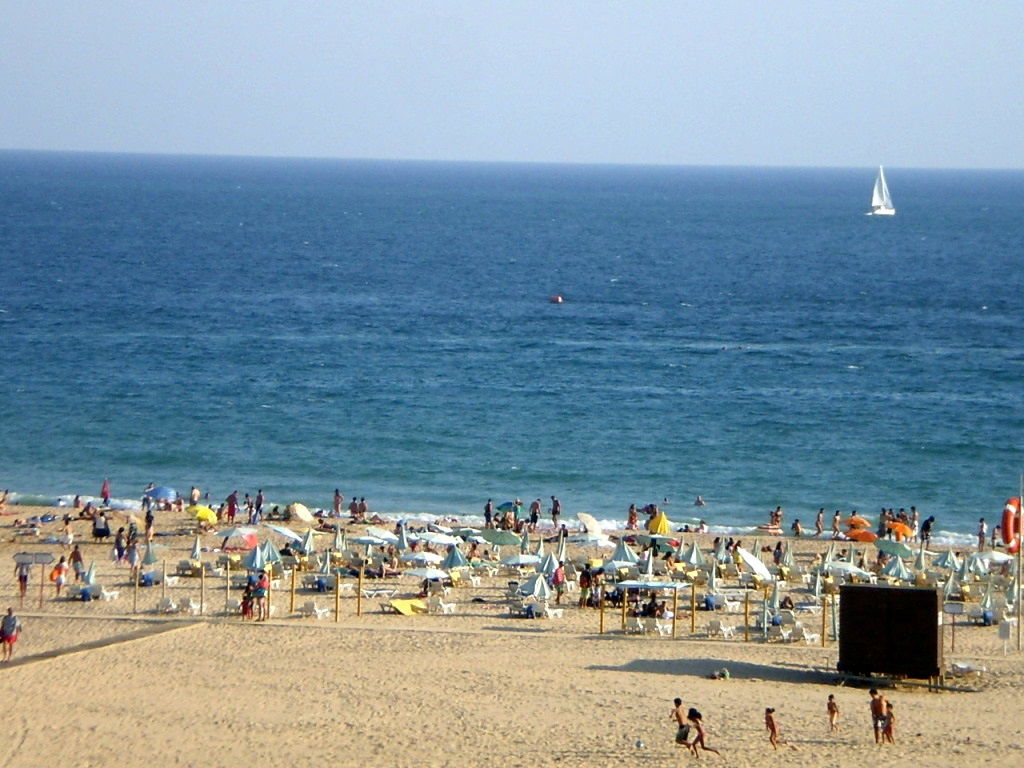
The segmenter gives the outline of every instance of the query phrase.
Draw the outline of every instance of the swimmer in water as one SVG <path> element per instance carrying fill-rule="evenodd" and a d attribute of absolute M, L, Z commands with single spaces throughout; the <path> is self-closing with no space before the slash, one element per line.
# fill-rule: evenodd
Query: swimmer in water
<path fill-rule="evenodd" d="M 706 504 L 701 495 L 698 495 L 695 500 L 694 505 L 698 507 L 704 507 Z"/>

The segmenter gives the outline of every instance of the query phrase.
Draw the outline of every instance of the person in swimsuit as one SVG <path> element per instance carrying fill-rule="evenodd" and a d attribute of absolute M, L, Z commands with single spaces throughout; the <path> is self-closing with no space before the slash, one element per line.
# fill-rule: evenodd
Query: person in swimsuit
<path fill-rule="evenodd" d="M 690 748 L 695 757 L 700 757 L 696 747 L 700 746 L 702 750 L 709 751 L 721 756 L 719 751 L 706 745 L 705 740 L 706 733 L 703 726 L 701 713 L 694 708 L 689 708 L 687 715 L 687 719 L 691 728 L 691 737 Z"/>
<path fill-rule="evenodd" d="M 15 567 L 14 571 L 17 576 L 19 589 L 19 597 L 22 605 L 24 604 L 24 600 L 27 593 L 28 582 L 31 569 L 31 564 L 25 563 L 18 563 Z"/>
<path fill-rule="evenodd" d="M 765 726 L 769 733 L 769 740 L 775 750 L 777 750 L 777 745 L 782 744 L 788 746 L 795 751 L 798 751 L 796 746 L 791 744 L 779 738 L 779 729 L 776 721 L 774 717 L 775 708 L 765 708 Z"/>
<path fill-rule="evenodd" d="M 670 719 L 674 719 L 677 724 L 677 730 L 675 738 L 675 744 L 691 748 L 689 739 L 690 727 L 686 720 L 686 717 L 683 711 L 683 703 L 681 698 L 674 698 L 674 709 L 670 715 Z"/>
<path fill-rule="evenodd" d="M 260 571 L 253 593 L 256 607 L 256 621 L 264 621 L 268 618 L 269 612 L 266 603 L 266 599 L 270 585 L 270 581 L 266 571 Z"/>
<path fill-rule="evenodd" d="M 13 611 L 13 607 L 9 607 L 5 616 L 0 621 L 0 643 L 2 643 L 3 653 L 2 661 L 7 662 L 12 659 L 14 645 L 22 631 L 22 626 L 20 621 Z"/>
<path fill-rule="evenodd" d="M 66 582 L 68 567 L 65 556 L 61 556 L 58 563 L 54 567 L 51 573 L 51 579 L 54 583 L 56 597 L 60 597 L 62 589 Z"/>
<path fill-rule="evenodd" d="M 559 526 L 559 519 L 562 509 L 560 500 L 556 496 L 551 496 L 552 505 L 551 508 L 551 515 L 554 528 L 557 530 Z"/>
<path fill-rule="evenodd" d="M 827 711 L 831 733 L 838 732 L 839 709 L 833 694 L 830 694 L 827 699 Z"/>
<path fill-rule="evenodd" d="M 877 689 L 872 688 L 869 692 L 871 697 L 870 702 L 870 709 L 875 741 L 876 744 L 881 743 L 882 739 L 882 732 L 886 723 L 886 708 L 887 702 L 885 698 L 878 693 Z"/>
<path fill-rule="evenodd" d="M 886 707 L 885 722 L 882 733 L 883 741 L 895 745 L 894 736 L 895 723 L 896 721 L 892 702 L 886 702 Z"/>

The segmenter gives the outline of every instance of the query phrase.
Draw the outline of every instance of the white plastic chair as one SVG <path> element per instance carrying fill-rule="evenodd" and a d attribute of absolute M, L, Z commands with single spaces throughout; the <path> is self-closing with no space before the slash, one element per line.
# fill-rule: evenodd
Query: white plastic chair
<path fill-rule="evenodd" d="M 316 605 L 315 601 L 305 601 L 299 611 L 303 616 L 310 617 L 314 617 L 319 620 L 329 615 L 330 609 L 326 608 L 321 608 Z"/>
<path fill-rule="evenodd" d="M 157 612 L 166 613 L 173 613 L 178 611 L 178 606 L 171 598 L 165 597 L 159 600 L 156 608 Z"/>

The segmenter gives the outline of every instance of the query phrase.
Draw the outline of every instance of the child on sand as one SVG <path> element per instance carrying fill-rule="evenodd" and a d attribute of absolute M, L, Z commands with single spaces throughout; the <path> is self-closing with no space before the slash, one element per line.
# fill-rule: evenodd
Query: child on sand
<path fill-rule="evenodd" d="M 694 756 L 699 758 L 699 754 L 697 750 L 698 744 L 704 751 L 709 751 L 721 756 L 721 753 L 716 749 L 707 746 L 705 742 L 706 733 L 703 726 L 701 713 L 694 708 L 690 708 L 687 715 L 691 730 L 691 740 L 689 746 Z"/>
<path fill-rule="evenodd" d="M 827 700 L 827 710 L 830 727 L 830 732 L 836 732 L 838 729 L 839 709 L 834 697 L 834 695 L 830 694 Z"/>
<path fill-rule="evenodd" d="M 895 716 L 892 702 L 886 702 L 886 708 L 885 723 L 883 729 L 883 741 L 891 744 L 895 743 L 894 738 Z"/>
<path fill-rule="evenodd" d="M 691 747 L 689 739 L 691 727 L 687 724 L 683 709 L 683 703 L 681 698 L 674 698 L 674 708 L 669 718 L 675 720 L 678 727 L 675 739 L 676 745 Z"/>
<path fill-rule="evenodd" d="M 765 708 L 765 726 L 769 733 L 769 740 L 776 751 L 778 744 L 786 745 L 797 752 L 796 746 L 789 744 L 785 741 L 779 738 L 779 729 L 774 717 L 775 712 L 774 708 Z"/>

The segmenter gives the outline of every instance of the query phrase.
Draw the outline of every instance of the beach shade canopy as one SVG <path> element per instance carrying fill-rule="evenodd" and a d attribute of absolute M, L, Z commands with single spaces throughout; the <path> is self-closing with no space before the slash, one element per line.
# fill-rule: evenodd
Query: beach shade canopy
<path fill-rule="evenodd" d="M 842 524 L 849 528 L 856 529 L 863 529 L 870 528 L 871 526 L 870 522 L 866 519 L 860 516 L 854 515 L 842 521 Z"/>
<path fill-rule="evenodd" d="M 293 517 L 308 524 L 313 524 L 315 519 L 311 512 L 304 504 L 298 502 L 294 502 L 287 507 L 288 513 Z"/>
<path fill-rule="evenodd" d="M 284 526 L 268 523 L 264 523 L 266 528 L 284 537 L 288 540 L 297 542 L 302 541 L 302 536 L 299 534 Z"/>
<path fill-rule="evenodd" d="M 947 550 L 942 553 L 933 561 L 933 566 L 951 570 L 960 569 L 961 563 L 952 550 Z"/>
<path fill-rule="evenodd" d="M 413 562 L 421 565 L 425 564 L 436 565 L 441 563 L 444 558 L 439 554 L 431 552 L 409 552 L 401 555 L 400 560 L 404 562 Z"/>
<path fill-rule="evenodd" d="M 209 507 L 200 505 L 194 505 L 188 507 L 186 511 L 199 521 L 210 524 L 216 524 L 217 520 L 216 512 Z"/>
<path fill-rule="evenodd" d="M 907 524 L 900 522 L 891 522 L 886 524 L 886 528 L 896 536 L 897 541 L 900 541 L 904 538 L 908 538 L 913 535 L 913 531 Z"/>
<path fill-rule="evenodd" d="M 91 561 L 88 569 L 83 577 L 83 583 L 86 585 L 91 585 L 95 584 L 95 562 Z"/>
<path fill-rule="evenodd" d="M 200 537 L 196 535 L 194 542 L 193 547 L 190 554 L 190 561 L 197 561 L 201 560 L 201 554 L 202 550 L 201 546 Z"/>
<path fill-rule="evenodd" d="M 845 534 L 848 539 L 863 543 L 869 543 L 874 542 L 879 538 L 876 534 L 870 531 L 862 529 L 851 529 Z"/>
<path fill-rule="evenodd" d="M 404 525 L 399 527 L 399 532 L 397 536 L 397 540 L 394 544 L 395 548 L 398 552 L 406 552 L 410 550 L 409 539 Z"/>
<path fill-rule="evenodd" d="M 832 574 L 839 573 L 849 575 L 853 574 L 865 577 L 869 577 L 870 573 L 858 567 L 851 563 L 843 561 L 831 561 L 826 567 Z"/>
<path fill-rule="evenodd" d="M 747 567 L 756 575 L 764 581 L 772 581 L 773 577 L 765 564 L 756 556 L 742 547 L 737 547 L 736 550 Z"/>
<path fill-rule="evenodd" d="M 159 562 L 159 558 L 156 552 L 156 545 L 151 544 L 147 544 L 145 554 L 142 561 L 143 565 L 153 565 Z"/>
<path fill-rule="evenodd" d="M 447 554 L 442 563 L 441 567 L 448 571 L 458 568 L 464 568 L 469 566 L 468 560 L 457 545 L 449 545 Z"/>
<path fill-rule="evenodd" d="M 578 513 L 577 517 L 586 532 L 595 536 L 604 536 L 600 523 L 592 515 L 585 513 Z"/>
<path fill-rule="evenodd" d="M 912 548 L 902 542 L 898 542 L 885 539 L 876 539 L 873 544 L 878 550 L 887 554 L 896 556 L 900 558 L 909 558 L 914 554 Z"/>
<path fill-rule="evenodd" d="M 683 562 L 696 568 L 704 567 L 707 563 L 706 559 L 701 552 L 695 540 L 685 552 L 680 559 Z M 772 578 L 767 569 L 762 563 L 763 570 L 768 574 L 767 578 Z M 762 561 L 758 560 L 759 564 Z"/>
<path fill-rule="evenodd" d="M 315 540 L 316 536 L 316 531 L 312 528 L 308 528 L 301 541 L 301 547 L 304 553 L 308 555 L 314 553 L 316 548 L 316 544 Z"/>
<path fill-rule="evenodd" d="M 262 548 L 257 546 L 250 550 L 243 559 L 241 565 L 248 570 L 255 571 L 264 570 L 267 566 L 267 560 L 264 552 Z"/>
<path fill-rule="evenodd" d="M 1005 553 L 994 550 L 986 550 L 988 551 L 981 552 L 974 556 L 978 560 L 983 561 L 989 564 L 994 563 L 998 565 L 1013 561 L 1013 556 Z"/>
<path fill-rule="evenodd" d="M 521 545 L 521 538 L 513 532 L 495 529 L 485 529 L 479 533 L 489 543 L 499 546 L 514 546 Z"/>
<path fill-rule="evenodd" d="M 552 591 L 544 574 L 538 573 L 532 576 L 521 585 L 518 590 L 519 594 L 523 596 L 533 596 L 542 600 L 546 600 L 550 599 L 552 595 Z"/>
<path fill-rule="evenodd" d="M 958 582 L 956 570 L 951 570 L 950 573 L 942 587 L 942 591 L 944 599 L 948 600 L 956 593 L 958 586 Z"/>
<path fill-rule="evenodd" d="M 528 529 L 524 527 L 522 536 L 520 540 L 520 552 L 524 554 L 529 552 L 530 542 Z"/>
<path fill-rule="evenodd" d="M 419 541 L 428 543 L 439 546 L 453 546 L 462 542 L 460 538 L 446 533 L 429 531 L 419 534 Z"/>
<path fill-rule="evenodd" d="M 340 526 L 334 531 L 333 548 L 336 551 L 344 551 L 347 547 L 347 536 Z"/>
<path fill-rule="evenodd" d="M 540 558 L 532 554 L 525 554 L 521 553 L 501 560 L 501 564 L 516 567 L 524 567 L 535 566 L 540 563 Z"/>
<path fill-rule="evenodd" d="M 648 521 L 647 528 L 648 532 L 652 534 L 666 535 L 671 533 L 671 524 L 664 512 L 659 511 Z"/>
<path fill-rule="evenodd" d="M 170 487 L 160 486 L 145 492 L 144 495 L 154 500 L 163 501 L 175 501 L 178 497 L 176 490 Z"/>
<path fill-rule="evenodd" d="M 718 541 L 715 547 L 714 554 L 714 559 L 720 563 L 725 564 L 731 561 L 731 553 L 727 550 L 724 538 L 719 537 Z"/>
<path fill-rule="evenodd" d="M 543 574 L 549 576 L 553 575 L 559 564 L 559 558 L 553 553 L 549 553 L 544 555 L 538 567 L 538 571 Z"/>
<path fill-rule="evenodd" d="M 415 568 L 405 571 L 403 575 L 410 576 L 419 579 L 435 580 L 448 578 L 449 574 L 445 571 L 434 567 L 422 567 L 420 568 Z"/>
<path fill-rule="evenodd" d="M 629 545 L 624 540 L 620 539 L 616 545 L 615 551 L 612 554 L 609 559 L 616 562 L 629 564 L 635 564 L 639 562 L 639 557 Z"/>
<path fill-rule="evenodd" d="M 881 573 L 889 577 L 902 581 L 911 581 L 913 578 L 913 574 L 906 566 L 903 562 L 902 558 L 898 557 L 892 557 L 882 569 Z"/>

